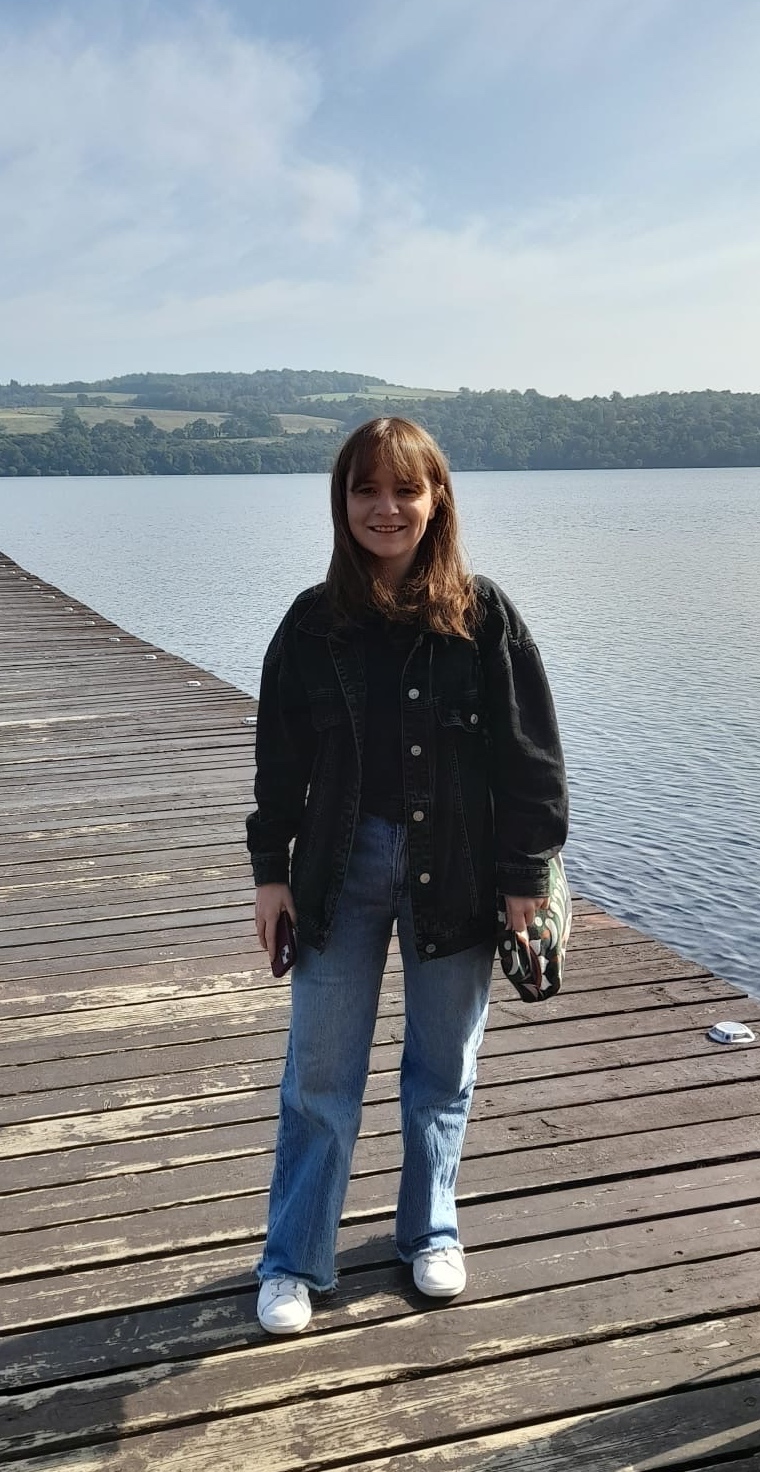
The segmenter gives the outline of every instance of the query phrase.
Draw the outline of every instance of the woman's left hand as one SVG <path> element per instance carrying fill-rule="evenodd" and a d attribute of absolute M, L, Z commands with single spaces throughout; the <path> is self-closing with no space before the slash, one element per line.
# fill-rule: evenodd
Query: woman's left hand
<path fill-rule="evenodd" d="M 518 933 L 524 932 L 534 921 L 536 913 L 546 908 L 548 903 L 548 897 L 542 897 L 506 896 L 507 923 L 509 928 Z"/>

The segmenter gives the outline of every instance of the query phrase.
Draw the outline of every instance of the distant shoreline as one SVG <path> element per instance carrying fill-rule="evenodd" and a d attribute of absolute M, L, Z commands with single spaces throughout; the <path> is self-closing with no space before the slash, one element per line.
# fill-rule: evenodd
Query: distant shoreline
<path fill-rule="evenodd" d="M 444 448 L 454 472 L 760 468 L 760 395 L 713 390 L 575 399 L 526 392 L 412 389 L 359 375 L 313 371 L 269 370 L 248 374 L 137 375 L 90 384 L 0 385 L 0 478 L 34 478 L 44 476 L 242 475 L 328 472 L 346 435 L 358 424 L 379 414 L 408 416 L 426 426 Z"/>
<path fill-rule="evenodd" d="M 184 478 L 257 478 L 305 475 L 329 476 L 330 468 L 319 470 L 257 470 L 127 471 L 50 471 L 21 474 L 0 471 L 0 480 L 18 482 L 23 480 L 100 478 L 117 480 L 162 478 L 178 480 Z M 688 463 L 674 464 L 653 464 L 629 466 L 588 466 L 564 465 L 511 469 L 476 466 L 452 466 L 452 474 L 500 474 L 513 475 L 527 474 L 539 477 L 544 474 L 624 474 L 657 471 L 704 471 L 760 469 L 759 461 L 751 464 L 719 463 L 709 465 Z"/>

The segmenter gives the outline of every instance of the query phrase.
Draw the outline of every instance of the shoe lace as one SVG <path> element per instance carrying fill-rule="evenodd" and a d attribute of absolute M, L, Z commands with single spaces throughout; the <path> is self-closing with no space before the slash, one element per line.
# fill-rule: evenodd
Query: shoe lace
<path fill-rule="evenodd" d="M 274 1298 L 284 1293 L 290 1294 L 297 1297 L 301 1297 L 301 1291 L 304 1286 L 297 1280 L 286 1275 L 276 1276 L 270 1280 L 272 1287 Z"/>

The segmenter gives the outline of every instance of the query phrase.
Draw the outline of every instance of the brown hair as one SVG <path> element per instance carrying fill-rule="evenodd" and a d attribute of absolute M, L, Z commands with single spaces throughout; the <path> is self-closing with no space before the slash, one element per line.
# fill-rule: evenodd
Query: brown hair
<path fill-rule="evenodd" d="M 477 597 L 473 578 L 467 569 L 459 542 L 458 522 L 449 468 L 443 452 L 426 430 L 409 420 L 395 417 L 373 419 L 359 426 L 343 444 L 332 469 L 331 506 L 334 529 L 334 546 L 326 584 L 335 611 L 341 620 L 357 619 L 370 608 L 399 621 L 419 620 L 428 630 L 471 638 L 477 619 Z M 394 588 L 377 575 L 372 556 L 354 539 L 348 523 L 347 502 L 348 487 L 370 476 L 380 463 L 399 479 L 416 486 L 428 481 L 433 489 L 435 516 L 429 521 L 410 573 L 401 588 Z"/>

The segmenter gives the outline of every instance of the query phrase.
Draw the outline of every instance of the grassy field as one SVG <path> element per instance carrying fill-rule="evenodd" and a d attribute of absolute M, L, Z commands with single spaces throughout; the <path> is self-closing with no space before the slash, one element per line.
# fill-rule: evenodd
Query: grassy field
<path fill-rule="evenodd" d="M 126 406 L 114 405 L 108 408 L 79 408 L 75 411 L 86 425 L 90 426 L 107 420 L 132 425 L 139 414 L 144 413 L 158 427 L 167 431 L 183 426 L 197 419 L 205 419 L 215 424 L 221 423 L 227 416 L 223 413 L 206 411 L 154 410 L 137 411 Z M 60 419 L 60 409 L 51 408 L 0 409 L 0 427 L 10 434 L 46 432 L 56 427 Z"/>
<path fill-rule="evenodd" d="M 52 408 L 19 408 L 9 409 L 1 408 L 0 413 L 0 430 L 4 430 L 9 434 L 37 433 L 47 431 L 56 424 L 60 416 L 60 411 Z"/>
<path fill-rule="evenodd" d="M 106 398 L 109 403 L 120 404 L 132 403 L 137 395 L 127 393 L 103 391 L 93 389 L 86 391 L 90 397 L 99 397 Z M 50 390 L 56 393 L 57 398 L 75 401 L 78 395 L 76 391 L 60 391 Z"/>
<path fill-rule="evenodd" d="M 220 425 L 228 416 L 222 412 L 198 410 L 134 409 L 132 395 L 108 393 L 108 407 L 77 407 L 75 392 L 58 395 L 67 401 L 67 407 L 73 407 L 84 423 L 90 426 L 108 420 L 131 425 L 140 414 L 144 414 L 158 427 L 166 431 L 183 427 L 198 418 Z M 28 408 L 0 408 L 0 429 L 10 434 L 39 433 L 54 429 L 60 420 L 61 408 L 51 406 Z M 275 414 L 285 434 L 304 433 L 312 429 L 327 432 L 342 429 L 341 420 L 293 413 Z M 411 402 L 428 397 L 446 398 L 454 396 L 451 391 L 419 389 L 388 384 L 388 387 L 367 389 L 361 396 L 380 401 L 386 398 L 405 399 Z M 304 396 L 310 400 L 320 398 L 333 401 L 343 401 L 353 396 L 343 393 Z"/>
<path fill-rule="evenodd" d="M 284 433 L 303 433 L 315 428 L 327 432 L 342 428 L 341 421 L 322 417 L 294 414 L 279 414 L 275 416 L 278 420 Z"/>
<path fill-rule="evenodd" d="M 417 400 L 428 398 L 443 398 L 456 396 L 456 391 L 449 391 L 436 389 L 414 388 L 397 385 L 385 385 L 368 387 L 357 394 L 339 393 L 328 393 L 302 396 L 306 399 L 313 400 L 319 399 L 326 401 L 344 401 L 352 397 L 370 398 L 383 400 L 389 398 L 396 400 L 402 399 Z"/>

